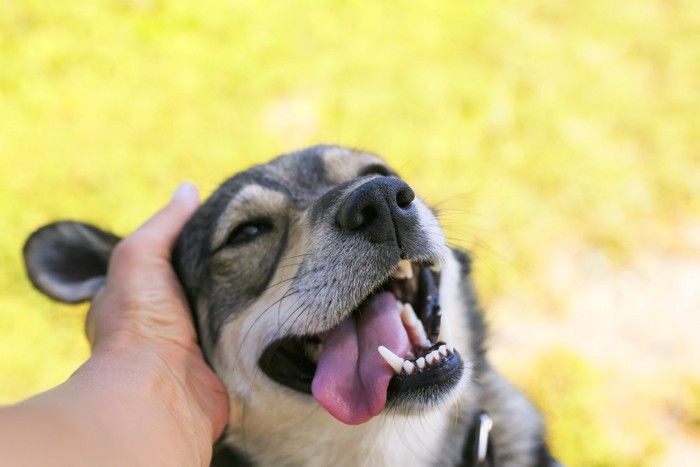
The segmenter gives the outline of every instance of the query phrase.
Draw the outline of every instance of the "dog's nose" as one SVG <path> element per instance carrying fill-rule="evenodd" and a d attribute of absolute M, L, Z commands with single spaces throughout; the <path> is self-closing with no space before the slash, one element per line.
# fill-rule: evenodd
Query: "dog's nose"
<path fill-rule="evenodd" d="M 399 179 L 391 177 L 377 177 L 363 184 L 348 194 L 346 199 L 342 202 L 336 216 L 337 223 L 343 230 L 355 232 L 362 234 L 372 243 L 382 243 L 395 240 L 401 247 L 401 232 L 413 226 L 417 220 L 417 213 L 413 202 L 415 195 L 413 191 L 406 183 Z"/>

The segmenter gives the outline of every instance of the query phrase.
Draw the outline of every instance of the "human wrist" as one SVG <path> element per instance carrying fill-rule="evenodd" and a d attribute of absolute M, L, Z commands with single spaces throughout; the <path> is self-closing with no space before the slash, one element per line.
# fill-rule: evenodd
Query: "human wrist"
<path fill-rule="evenodd" d="M 108 426 L 116 444 L 130 444 L 139 448 L 131 450 L 145 456 L 153 461 L 152 465 L 207 465 L 211 456 L 212 426 L 190 394 L 184 381 L 176 374 L 163 356 L 147 345 L 126 348 L 115 343 L 111 345 L 101 345 L 94 350 L 93 354 L 71 377 L 66 383 L 78 393 L 86 395 L 81 404 L 87 410 L 98 410 L 96 422 Z"/>

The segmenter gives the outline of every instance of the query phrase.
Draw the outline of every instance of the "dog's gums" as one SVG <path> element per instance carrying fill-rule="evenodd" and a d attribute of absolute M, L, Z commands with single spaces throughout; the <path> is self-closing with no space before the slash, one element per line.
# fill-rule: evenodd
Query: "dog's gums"
<path fill-rule="evenodd" d="M 346 423 L 355 424 L 364 422 L 388 406 L 401 407 L 402 401 L 450 390 L 460 379 L 463 367 L 462 359 L 451 342 L 447 319 L 443 323 L 439 299 L 440 272 L 434 263 L 413 263 L 402 259 L 379 288 L 373 290 L 357 308 L 349 311 L 345 319 L 334 328 L 319 334 L 279 339 L 267 347 L 260 358 L 259 365 L 265 374 L 278 383 L 303 393 L 312 394 L 333 416 Z M 371 344 L 363 342 L 382 342 L 373 350 L 381 356 L 380 362 L 371 355 Z M 346 343 L 355 339 L 362 342 L 355 345 Z M 377 334 L 377 341 L 366 335 Z M 430 400 L 420 401 L 429 404 Z"/>

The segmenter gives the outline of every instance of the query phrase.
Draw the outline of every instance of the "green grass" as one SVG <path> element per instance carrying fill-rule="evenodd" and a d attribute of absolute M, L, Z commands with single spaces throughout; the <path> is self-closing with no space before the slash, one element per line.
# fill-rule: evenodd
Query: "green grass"
<path fill-rule="evenodd" d="M 605 378 L 603 372 L 595 368 L 578 355 L 565 348 L 552 348 L 541 355 L 520 382 L 527 390 L 528 395 L 537 402 L 547 421 L 548 442 L 555 448 L 558 459 L 566 465 L 631 467 L 656 465 L 654 461 L 664 450 L 664 444 L 652 426 L 648 426 L 635 414 L 628 414 L 621 427 L 624 433 L 617 433 L 610 425 L 610 404 L 604 386 Z M 629 443 L 625 439 L 630 433 L 634 434 L 634 443 Z"/>
<path fill-rule="evenodd" d="M 0 399 L 9 403 L 62 381 L 89 353 L 81 331 L 85 309 L 56 306 L 32 292 L 23 274 L 20 250 L 25 237 L 35 228 L 58 217 L 86 220 L 126 234 L 159 207 L 180 180 L 193 180 L 207 194 L 227 175 L 284 151 L 319 142 L 338 143 L 374 150 L 386 156 L 429 201 L 440 205 L 451 242 L 472 248 L 478 259 L 478 279 L 485 302 L 516 289 L 527 289 L 541 313 L 566 314 L 550 300 L 542 278 L 550 247 L 572 241 L 589 245 L 622 264 L 645 245 L 682 250 L 678 228 L 700 216 L 700 43 L 697 39 L 700 3 L 688 0 L 667 1 L 569 2 L 561 0 L 455 1 L 212 1 L 193 4 L 163 0 L 129 0 L 54 2 L 14 0 L 0 3 L 0 159 L 3 170 L 0 193 Z M 573 451 L 570 438 L 553 436 L 554 446 L 574 466 L 607 453 Z M 569 428 L 581 410 L 563 414 Z M 573 390 L 585 384 L 572 374 Z M 560 403 L 542 396 L 541 404 Z"/>

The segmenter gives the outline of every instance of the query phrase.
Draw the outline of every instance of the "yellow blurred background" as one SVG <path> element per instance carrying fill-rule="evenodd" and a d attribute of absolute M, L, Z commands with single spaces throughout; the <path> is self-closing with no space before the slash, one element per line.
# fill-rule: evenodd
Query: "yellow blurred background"
<path fill-rule="evenodd" d="M 371 150 L 384 155 L 426 200 L 438 207 L 451 242 L 471 249 L 476 257 L 476 276 L 493 331 L 490 343 L 497 364 L 531 396 L 546 415 L 554 454 L 572 466 L 698 465 L 700 461 L 700 28 L 700 3 L 692 0 L 602 1 L 529 0 L 257 1 L 214 0 L 196 3 L 160 0 L 71 1 L 6 0 L 0 3 L 0 270 L 0 404 L 13 402 L 63 381 L 89 354 L 82 330 L 85 308 L 54 304 L 30 288 L 21 261 L 21 245 L 32 230 L 55 219 L 83 219 L 125 235 L 162 205 L 180 180 L 195 181 L 206 195 L 231 173 L 310 143 L 336 143 Z"/>

